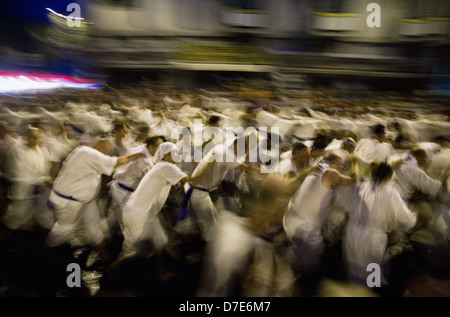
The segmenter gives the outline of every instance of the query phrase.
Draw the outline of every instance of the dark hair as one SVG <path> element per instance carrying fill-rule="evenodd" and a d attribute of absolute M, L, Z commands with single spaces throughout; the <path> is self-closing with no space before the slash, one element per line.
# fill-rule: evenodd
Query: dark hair
<path fill-rule="evenodd" d="M 423 159 L 427 158 L 427 154 L 426 151 L 421 148 L 416 147 L 416 148 L 411 149 L 410 153 L 413 157 L 417 159 L 419 158 Z"/>
<path fill-rule="evenodd" d="M 393 175 L 393 171 L 392 166 L 386 163 L 382 162 L 380 163 L 372 163 L 371 166 L 371 171 L 372 181 L 377 184 L 380 184 L 389 179 Z"/>
<path fill-rule="evenodd" d="M 164 136 L 158 135 L 157 136 L 153 136 L 146 138 L 145 142 L 146 146 L 147 147 L 151 145 L 154 146 L 156 145 L 157 141 L 161 139 L 164 142 L 166 142 L 166 140 Z"/>
<path fill-rule="evenodd" d="M 143 134 L 148 134 L 150 131 L 150 129 L 148 125 L 144 123 L 142 123 L 138 125 L 135 129 L 138 133 Z"/>
<path fill-rule="evenodd" d="M 112 124 L 112 131 L 117 131 L 125 128 L 128 127 L 128 124 L 122 121 L 114 121 Z"/>
<path fill-rule="evenodd" d="M 312 146 L 313 149 L 318 150 L 324 150 L 328 144 L 326 137 L 322 136 L 316 138 L 313 143 Z"/>
<path fill-rule="evenodd" d="M 384 125 L 380 124 L 378 124 L 373 127 L 373 132 L 377 135 L 379 135 L 385 133 L 385 129 Z"/>
<path fill-rule="evenodd" d="M 323 161 L 331 164 L 334 163 L 341 161 L 342 161 L 342 158 L 339 156 L 333 153 L 330 153 L 326 155 L 322 160 Z"/>
<path fill-rule="evenodd" d="M 295 142 L 292 147 L 292 153 L 301 151 L 302 150 L 307 148 L 307 147 L 304 143 L 300 142 Z"/>
<path fill-rule="evenodd" d="M 221 121 L 222 118 L 221 117 L 216 115 L 213 115 L 209 117 L 208 121 L 208 125 L 211 125 L 216 124 Z"/>

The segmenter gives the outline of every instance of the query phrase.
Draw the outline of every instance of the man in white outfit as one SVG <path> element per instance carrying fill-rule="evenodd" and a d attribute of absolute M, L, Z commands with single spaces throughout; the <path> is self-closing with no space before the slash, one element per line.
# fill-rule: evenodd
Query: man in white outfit
<path fill-rule="evenodd" d="M 289 156 L 281 160 L 278 170 L 278 172 L 281 176 L 289 178 L 295 177 L 297 175 L 306 168 L 312 165 L 312 159 L 309 148 L 305 144 L 301 142 L 296 142 L 292 147 L 292 154 Z"/>
<path fill-rule="evenodd" d="M 188 175 L 181 170 L 175 163 L 177 159 L 178 149 L 174 143 L 169 142 L 165 142 L 159 145 L 154 158 L 155 166 L 148 172 L 145 175 L 139 183 L 135 191 L 131 194 L 123 208 L 124 240 L 122 247 L 122 255 L 126 256 L 135 253 L 142 253 L 143 258 L 153 255 L 154 253 L 159 254 L 163 251 L 167 243 L 167 236 L 162 225 L 159 220 L 158 215 L 165 203 L 169 195 L 171 187 L 181 182 L 185 182 L 189 180 Z M 137 244 L 148 240 L 151 244 L 151 248 L 141 249 Z"/>
<path fill-rule="evenodd" d="M 343 185 L 351 185 L 355 183 L 356 179 L 356 175 L 347 176 L 340 173 L 343 166 L 342 158 L 334 154 L 328 154 L 319 162 L 320 169 L 316 172 L 309 174 L 292 197 L 287 210 L 284 216 L 283 225 L 285 232 L 290 243 L 290 248 L 288 252 L 291 265 L 294 271 L 302 276 L 302 281 L 309 281 L 310 278 L 313 283 L 312 290 L 305 289 L 305 294 L 314 289 L 315 279 L 321 271 L 325 247 L 324 239 L 321 232 L 325 220 L 330 213 L 333 200 L 333 193 L 336 187 Z"/>
<path fill-rule="evenodd" d="M 71 243 L 71 236 L 77 228 L 81 221 L 85 227 L 86 231 L 87 244 L 93 247 L 102 247 L 104 243 L 104 235 L 100 227 L 100 212 L 97 203 L 97 197 L 100 190 L 102 174 L 110 176 L 113 173 L 116 167 L 127 163 L 145 155 L 141 153 L 137 153 L 126 156 L 119 157 L 109 156 L 113 148 L 109 140 L 103 138 L 98 140 L 91 146 L 81 145 L 74 149 L 65 160 L 61 169 L 54 182 L 53 186 L 49 199 L 55 210 L 56 221 L 46 238 L 46 245 L 50 247 L 55 247 L 65 243 Z"/>
<path fill-rule="evenodd" d="M 185 219 L 181 219 L 186 226 L 183 230 L 190 230 L 198 226 L 202 237 L 205 241 L 209 241 L 213 237 L 218 217 L 218 212 L 214 203 L 210 196 L 210 192 L 218 188 L 230 169 L 243 165 L 245 158 L 249 150 L 249 138 L 244 136 L 235 139 L 230 142 L 217 145 L 204 156 L 192 174 L 193 178 L 198 179 L 196 183 L 186 184 L 185 189 L 190 197 Z M 185 218 L 181 214 L 178 218 Z M 238 152 L 238 148 L 243 150 Z M 246 144 L 241 147 L 242 143 Z"/>
<path fill-rule="evenodd" d="M 368 138 L 364 138 L 359 140 L 354 151 L 355 155 L 367 163 L 376 162 L 374 163 L 386 162 L 389 156 L 395 153 L 395 150 L 391 144 L 391 143 L 386 142 L 385 132 L 385 128 L 383 124 L 378 124 L 373 127 L 373 136 Z"/>
<path fill-rule="evenodd" d="M 53 213 L 47 206 L 47 200 L 52 181 L 51 172 L 51 163 L 53 160 L 46 148 L 39 145 L 41 139 L 42 133 L 40 129 L 28 126 L 24 134 L 23 142 L 19 142 L 7 152 L 6 165 L 7 176 L 10 182 L 8 190 L 8 198 L 10 199 L 4 219 L 5 226 L 13 230 L 32 230 L 38 227 L 44 228 L 48 230 L 53 224 L 54 220 Z"/>
<path fill-rule="evenodd" d="M 408 208 L 418 213 L 419 218 L 423 225 L 426 225 L 431 217 L 432 209 L 430 202 L 428 200 L 434 201 L 440 193 L 442 188 L 442 182 L 429 176 L 425 171 L 428 165 L 428 157 L 426 151 L 420 148 L 415 148 L 410 150 L 402 164 L 396 168 L 393 177 L 392 176 L 393 185 L 398 191 L 403 200 L 408 204 Z"/>
<path fill-rule="evenodd" d="M 107 216 L 108 231 L 112 234 L 115 234 L 120 227 L 120 233 L 123 228 L 122 219 L 122 208 L 130 195 L 134 192 L 144 175 L 154 166 L 153 159 L 159 145 L 165 142 L 165 138 L 161 136 L 153 136 L 147 138 L 144 144 L 133 149 L 131 153 L 142 153 L 144 156 L 135 160 L 116 169 L 112 181 L 108 184 L 110 187 L 109 194 L 111 199 Z"/>
<path fill-rule="evenodd" d="M 387 164 L 381 163 L 373 166 L 371 179 L 362 183 L 358 190 L 358 193 L 353 201 L 353 205 L 349 213 L 349 218 L 343 239 L 343 258 L 346 265 L 348 277 L 351 282 L 365 284 L 370 271 L 367 271 L 369 264 L 378 264 L 382 270 L 380 278 L 380 284 L 386 285 L 388 277 L 385 264 L 387 264 L 386 253 L 390 233 L 394 230 L 402 232 L 412 232 L 417 229 L 417 218 L 408 208 L 406 204 L 397 191 L 390 183 L 392 175 L 392 168 Z"/>

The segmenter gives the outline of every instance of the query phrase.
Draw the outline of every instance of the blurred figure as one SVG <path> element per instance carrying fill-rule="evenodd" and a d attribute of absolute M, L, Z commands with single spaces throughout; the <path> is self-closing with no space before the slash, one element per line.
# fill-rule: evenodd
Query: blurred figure
<path fill-rule="evenodd" d="M 130 134 L 131 132 L 132 138 L 128 145 L 128 149 L 130 150 L 135 147 L 138 147 L 145 143 L 145 141 L 149 135 L 150 131 L 150 127 L 145 123 L 136 123 L 131 129 Z"/>
<path fill-rule="evenodd" d="M 304 169 L 312 164 L 312 158 L 308 147 L 304 143 L 300 142 L 295 142 L 292 147 L 292 154 L 283 159 L 280 163 L 278 172 L 281 176 L 289 178 L 295 177 L 297 175 Z"/>
<path fill-rule="evenodd" d="M 104 235 L 100 226 L 100 211 L 97 204 L 97 197 L 100 190 L 102 174 L 110 176 L 116 167 L 127 163 L 145 155 L 141 153 L 137 153 L 126 156 L 118 157 L 109 156 L 112 151 L 112 145 L 110 141 L 101 137 L 91 146 L 81 145 L 74 149 L 64 161 L 63 166 L 55 180 L 49 199 L 55 209 L 56 217 L 56 221 L 46 238 L 46 244 L 51 247 L 55 247 L 65 243 L 71 244 L 72 235 L 75 231 L 80 223 L 86 228 L 86 244 L 97 248 L 104 247 Z"/>
<path fill-rule="evenodd" d="M 230 169 L 236 168 L 242 165 L 249 150 L 249 138 L 244 136 L 243 137 L 234 139 L 231 144 L 224 143 L 217 145 L 205 155 L 197 166 L 192 175 L 193 178 L 197 179 L 196 183 L 187 184 L 185 190 L 189 195 L 188 208 L 185 216 L 180 215 L 183 222 L 176 225 L 186 227 L 181 230 L 187 232 L 194 230 L 198 227 L 202 238 L 206 241 L 210 240 L 214 234 L 216 225 L 218 220 L 218 212 L 214 203 L 210 195 L 211 192 L 219 187 Z M 241 145 L 242 140 L 245 144 L 242 153 L 238 153 L 238 149 Z"/>
<path fill-rule="evenodd" d="M 379 265 L 382 270 L 380 280 L 381 285 L 386 285 L 388 281 L 388 271 L 386 266 L 386 252 L 390 233 L 394 230 L 412 233 L 417 227 L 417 216 L 410 211 L 398 192 L 390 183 L 393 172 L 392 167 L 385 163 L 373 163 L 372 168 L 371 179 L 362 183 L 353 202 L 353 207 L 349 213 L 349 218 L 343 240 L 343 253 L 348 275 L 349 281 L 365 285 L 368 274 L 367 268 L 369 264 L 374 263 Z"/>
<path fill-rule="evenodd" d="M 422 149 L 418 148 L 414 148 L 407 154 L 403 164 L 396 168 L 392 179 L 393 185 L 398 191 L 403 200 L 408 203 L 408 208 L 418 214 L 423 226 L 426 226 L 431 217 L 432 209 L 430 201 L 434 201 L 439 194 L 442 188 L 442 183 L 438 180 L 431 178 L 425 171 L 429 164 L 427 153 Z"/>
<path fill-rule="evenodd" d="M 290 242 L 290 248 L 289 253 L 291 264 L 295 272 L 302 275 L 305 282 L 310 276 L 313 280 L 320 273 L 325 246 L 321 232 L 322 226 L 331 209 L 333 195 L 333 191 L 340 185 L 352 185 L 357 180 L 353 177 L 346 176 L 340 173 L 343 167 L 341 158 L 334 154 L 328 154 L 323 159 L 319 165 L 319 170 L 307 176 L 291 199 L 289 206 L 284 216 L 283 223 L 284 229 Z"/>
<path fill-rule="evenodd" d="M 121 121 L 115 121 L 117 122 L 113 122 L 113 125 L 111 133 L 112 137 L 113 149 L 112 155 L 115 156 L 121 156 L 126 155 L 127 151 L 127 140 L 127 136 L 129 136 L 129 127 L 125 122 Z"/>
<path fill-rule="evenodd" d="M 154 158 L 155 166 L 148 172 L 145 175 L 134 192 L 130 196 L 123 208 L 123 222 L 124 226 L 123 233 L 124 239 L 121 254 L 114 266 L 120 266 L 120 263 L 130 258 L 147 258 L 155 256 L 161 265 L 162 258 L 162 254 L 166 247 L 168 238 L 158 215 L 165 203 L 169 195 L 172 186 L 177 184 L 186 182 L 190 179 L 188 175 L 179 169 L 175 163 L 178 159 L 178 149 L 175 144 L 169 142 L 165 142 L 159 145 Z"/>
<path fill-rule="evenodd" d="M 251 195 L 245 205 L 249 210 L 245 212 L 246 217 L 241 217 L 227 210 L 221 210 L 217 227 L 217 233 L 207 244 L 198 288 L 195 296 L 206 297 L 299 297 L 304 296 L 297 283 L 296 276 L 292 270 L 287 259 L 285 245 L 285 237 L 282 229 L 282 222 L 284 211 L 289 200 L 285 190 L 285 181 L 278 175 L 272 174 L 266 177 L 262 186 L 256 186 L 260 189 L 256 198 Z"/>
<path fill-rule="evenodd" d="M 314 140 L 312 146 L 311 144 L 310 152 L 312 159 L 316 162 L 320 161 L 323 156 L 324 156 L 326 152 L 326 148 L 328 144 L 328 141 L 326 137 L 322 135 L 318 135 Z"/>
<path fill-rule="evenodd" d="M 141 153 L 145 155 L 127 164 L 121 166 L 116 169 L 112 181 L 108 183 L 110 200 L 107 216 L 107 220 L 108 232 L 113 235 L 122 231 L 123 227 L 122 218 L 122 209 L 130 195 L 134 192 L 144 175 L 154 166 L 153 159 L 159 145 L 165 142 L 165 138 L 161 136 L 153 136 L 147 138 L 145 144 L 138 148 L 135 148 L 135 153 Z"/>
<path fill-rule="evenodd" d="M 375 163 L 386 162 L 390 155 L 394 154 L 394 148 L 390 143 L 386 142 L 385 135 L 385 128 L 383 124 L 378 124 L 373 127 L 373 134 L 371 138 L 364 138 L 359 140 L 354 151 L 354 153 L 364 161 L 370 164 L 370 163 L 375 162 Z"/>
<path fill-rule="evenodd" d="M 39 128 L 28 126 L 24 132 L 23 137 L 23 142 L 17 144 L 10 149 L 7 153 L 6 171 L 10 184 L 8 191 L 9 204 L 4 219 L 4 224 L 9 228 L 13 230 L 32 230 L 38 227 L 49 229 L 54 223 L 53 212 L 47 207 L 47 200 L 52 182 L 51 172 L 52 158 L 49 152 L 44 148 L 39 145 L 41 140 L 42 132 Z"/>
<path fill-rule="evenodd" d="M 11 136 L 12 130 L 10 126 L 6 123 L 0 122 L 0 223 L 3 223 L 3 217 L 7 207 L 8 203 L 7 192 L 8 194 L 9 181 L 7 175 L 7 154 L 9 150 L 13 145 L 14 141 Z"/>

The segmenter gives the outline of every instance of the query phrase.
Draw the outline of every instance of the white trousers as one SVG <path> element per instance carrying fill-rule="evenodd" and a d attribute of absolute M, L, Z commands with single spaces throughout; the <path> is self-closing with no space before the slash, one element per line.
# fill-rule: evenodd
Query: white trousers
<path fill-rule="evenodd" d="M 88 245 L 94 246 L 99 244 L 103 241 L 104 237 L 100 224 L 100 211 L 98 207 L 96 199 L 84 204 L 80 202 L 67 199 L 58 196 L 53 192 L 50 193 L 50 201 L 53 205 L 55 209 L 56 221 L 52 227 L 46 239 L 46 244 L 52 247 L 58 246 L 66 242 L 70 243 L 73 233 L 75 232 L 79 225 L 83 225 L 85 232 L 85 238 Z"/>

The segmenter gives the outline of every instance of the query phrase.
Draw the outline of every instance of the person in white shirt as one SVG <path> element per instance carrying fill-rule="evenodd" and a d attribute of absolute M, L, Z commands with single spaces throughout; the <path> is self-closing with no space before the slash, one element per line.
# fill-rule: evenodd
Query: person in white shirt
<path fill-rule="evenodd" d="M 419 215 L 419 221 L 425 226 L 431 218 L 432 208 L 430 201 L 434 201 L 438 196 L 442 189 L 442 182 L 429 176 L 425 171 L 429 163 L 428 157 L 426 151 L 420 148 L 413 148 L 407 153 L 403 163 L 395 169 L 394 175 L 392 178 L 393 185 L 398 191 L 403 200 L 408 204 L 408 208 Z"/>
<path fill-rule="evenodd" d="M 356 180 L 355 176 L 346 176 L 340 173 L 343 165 L 341 158 L 334 154 L 328 154 L 319 163 L 320 169 L 317 171 L 308 175 L 292 197 L 283 219 L 283 225 L 285 232 L 290 244 L 289 254 L 290 262 L 295 272 L 303 276 L 304 282 L 308 278 L 314 279 L 315 275 L 320 275 L 325 245 L 321 230 L 324 222 L 331 210 L 334 189 L 341 185 L 350 185 L 354 184 Z"/>
<path fill-rule="evenodd" d="M 295 142 L 292 147 L 292 155 L 285 158 L 281 161 L 279 167 L 278 172 L 281 176 L 290 178 L 295 176 L 299 174 L 302 170 L 311 165 L 312 159 L 309 149 L 304 143 L 300 142 Z"/>
<path fill-rule="evenodd" d="M 51 163 L 53 160 L 46 148 L 39 145 L 42 136 L 42 132 L 39 128 L 29 126 L 24 133 L 23 142 L 18 143 L 7 152 L 6 165 L 6 171 L 10 184 L 8 191 L 9 204 L 3 220 L 6 226 L 13 230 L 32 230 L 38 227 L 44 228 L 48 230 L 53 224 L 54 220 L 52 211 L 47 206 L 47 199 L 52 180 L 51 173 Z"/>
<path fill-rule="evenodd" d="M 160 144 L 166 141 L 163 136 L 151 136 L 153 137 L 148 137 L 143 145 L 135 148 L 133 150 L 130 154 L 135 153 L 143 153 L 144 156 L 117 168 L 113 176 L 113 180 L 108 184 L 109 188 L 110 201 L 107 216 L 108 232 L 113 235 L 119 232 L 123 229 L 122 218 L 122 209 L 128 198 L 135 190 L 143 177 L 154 165 L 153 158 Z"/>
<path fill-rule="evenodd" d="M 393 172 L 392 167 L 385 163 L 373 164 L 371 179 L 362 183 L 350 209 L 348 223 L 344 232 L 342 250 L 347 273 L 350 281 L 364 285 L 370 272 L 367 271 L 369 264 L 374 263 L 379 265 L 382 270 L 382 274 L 380 283 L 384 285 L 388 284 L 388 275 L 386 270 L 386 252 L 390 233 L 394 230 L 412 233 L 416 228 L 417 216 L 410 211 L 398 192 L 390 183 Z"/>
<path fill-rule="evenodd" d="M 208 242 L 213 236 L 218 218 L 218 212 L 214 203 L 210 196 L 210 192 L 218 188 L 226 176 L 229 170 L 242 165 L 245 161 L 245 157 L 248 153 L 249 149 L 249 139 L 247 135 L 233 139 L 232 142 L 217 145 L 206 154 L 197 166 L 192 175 L 193 178 L 198 179 L 196 183 L 186 184 L 185 189 L 190 198 L 185 215 L 179 215 L 177 226 L 183 227 L 183 231 L 188 232 L 195 228 L 199 228 L 201 237 Z"/>
<path fill-rule="evenodd" d="M 167 236 L 162 225 L 159 220 L 158 215 L 167 199 L 169 195 L 171 187 L 179 183 L 188 181 L 189 177 L 175 164 L 178 156 L 178 149 L 174 143 L 169 142 L 165 142 L 159 145 L 154 158 L 155 166 L 148 171 L 139 183 L 138 187 L 130 196 L 124 206 L 123 211 L 123 221 L 124 227 L 123 231 L 124 239 L 122 247 L 122 256 L 128 256 L 131 254 L 145 258 L 154 254 L 160 254 L 164 249 L 167 243 Z M 152 247 L 140 249 L 138 243 L 149 241 Z"/>
<path fill-rule="evenodd" d="M 418 148 L 414 148 L 407 154 L 403 164 L 402 164 L 396 169 L 392 179 L 394 187 L 398 190 L 402 198 L 406 201 L 410 200 L 413 196 L 414 192 L 418 190 L 422 193 L 428 195 L 433 199 L 437 197 L 442 186 L 442 183 L 438 180 L 432 178 L 424 171 L 427 169 L 428 163 L 427 153 L 422 149 Z"/>
<path fill-rule="evenodd" d="M 395 153 L 395 151 L 391 143 L 386 142 L 385 133 L 385 128 L 383 124 L 378 124 L 373 127 L 373 136 L 369 138 L 365 138 L 361 139 L 357 142 L 354 154 L 365 162 L 369 163 L 376 162 L 374 163 L 386 162 L 389 156 Z"/>
<path fill-rule="evenodd" d="M 125 122 L 119 121 L 115 121 L 117 122 L 113 122 L 112 130 L 111 132 L 112 138 L 112 142 L 114 146 L 114 148 L 112 154 L 114 156 L 121 156 L 126 155 L 127 151 L 127 145 L 125 141 L 127 136 L 129 135 L 129 127 Z"/>
<path fill-rule="evenodd" d="M 74 149 L 65 160 L 61 169 L 53 184 L 49 199 L 55 210 L 56 221 L 52 227 L 46 238 L 46 245 L 49 247 L 55 247 L 65 243 L 72 244 L 71 236 L 80 224 L 84 225 L 86 233 L 86 244 L 100 249 L 104 246 L 104 235 L 100 227 L 100 212 L 97 203 L 97 199 L 101 184 L 101 179 L 102 175 L 111 175 L 114 171 L 116 167 L 127 163 L 145 155 L 141 153 L 137 153 L 126 156 L 116 157 L 108 155 L 112 152 L 112 145 L 110 141 L 101 137 L 91 146 L 81 145 Z"/>

